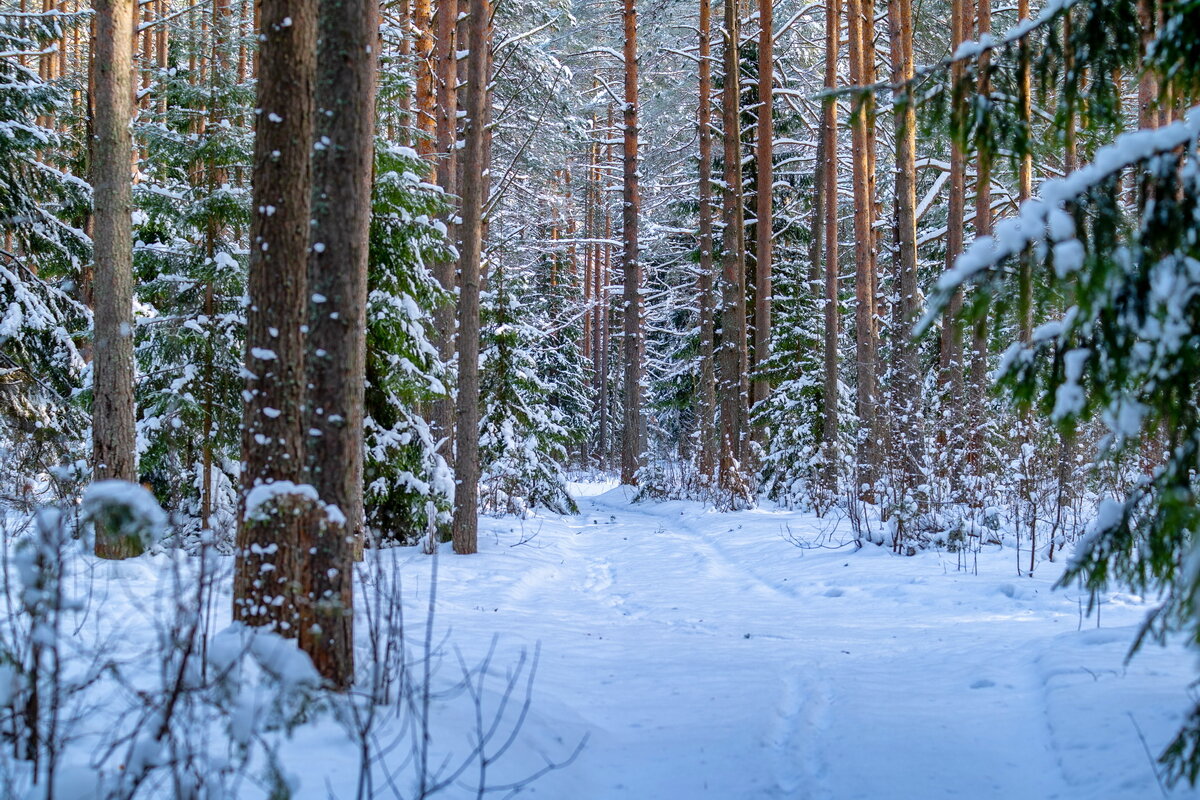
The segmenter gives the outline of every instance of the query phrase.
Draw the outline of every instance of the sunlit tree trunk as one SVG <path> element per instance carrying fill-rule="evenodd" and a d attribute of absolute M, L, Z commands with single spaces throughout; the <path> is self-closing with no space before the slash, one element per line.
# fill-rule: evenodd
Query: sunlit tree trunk
<path fill-rule="evenodd" d="M 857 409 L 859 420 L 857 455 L 857 487 L 864 499 L 873 500 L 879 460 L 877 431 L 878 399 L 876 345 L 874 250 L 874 202 L 871 155 L 873 138 L 870 133 L 874 109 L 871 95 L 864 93 L 855 97 L 852 112 L 852 154 L 854 197 L 855 260 Z M 867 48 L 865 16 L 873 11 L 871 4 L 865 0 L 849 0 L 847 9 L 852 83 L 863 86 L 874 78 L 871 48 Z"/>
<path fill-rule="evenodd" d="M 435 77 L 433 16 L 431 0 L 414 0 L 412 22 L 416 38 L 415 57 L 415 93 L 416 113 L 414 123 L 417 130 L 415 148 L 420 155 L 436 167 L 436 131 L 437 123 Z"/>

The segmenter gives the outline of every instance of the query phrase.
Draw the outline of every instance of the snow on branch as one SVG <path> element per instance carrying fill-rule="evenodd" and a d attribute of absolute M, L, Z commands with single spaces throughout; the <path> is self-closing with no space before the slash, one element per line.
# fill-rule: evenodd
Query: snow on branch
<path fill-rule="evenodd" d="M 1022 203 L 1018 216 L 997 222 L 994 236 L 977 238 L 956 260 L 954 267 L 941 275 L 926 313 L 914 331 L 919 335 L 927 331 L 957 289 L 979 274 L 1020 253 L 1035 243 L 1047 240 L 1054 247 L 1056 271 L 1061 279 L 1082 266 L 1083 246 L 1077 239 L 1074 221 L 1066 206 L 1126 169 L 1156 156 L 1171 152 L 1200 137 L 1200 105 L 1187 112 L 1186 118 L 1156 129 L 1144 129 L 1122 135 L 1112 144 L 1100 149 L 1091 163 L 1062 178 L 1049 179 L 1042 183 L 1036 196 Z"/>

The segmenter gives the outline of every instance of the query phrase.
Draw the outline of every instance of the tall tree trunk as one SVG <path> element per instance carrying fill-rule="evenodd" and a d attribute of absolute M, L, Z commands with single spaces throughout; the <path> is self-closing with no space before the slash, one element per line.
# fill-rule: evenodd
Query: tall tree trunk
<path fill-rule="evenodd" d="M 607 288 L 612 285 L 613 246 L 611 242 L 613 234 L 613 215 L 611 206 L 607 199 L 612 194 L 608 186 L 603 190 L 604 204 L 604 235 L 602 279 L 603 286 L 599 314 L 602 336 L 598 399 L 599 407 L 599 454 L 602 467 L 609 468 L 611 461 L 611 448 L 612 406 L 610 373 L 612 328 L 612 311 Z M 613 141 L 615 136 L 613 107 L 610 103 L 607 110 L 605 160 L 605 175 L 610 177 L 604 182 L 610 185 L 613 172 L 614 152 Z"/>
<path fill-rule="evenodd" d="M 356 545 L 364 536 L 363 482 L 363 433 L 368 247 L 373 169 L 378 19 L 376 0 L 321 0 L 319 11 L 314 133 L 312 218 L 308 272 L 310 298 L 308 359 L 307 442 L 308 479 L 322 502 L 336 507 L 341 514 L 327 512 L 309 529 L 317 535 L 307 554 L 308 597 L 301 607 L 301 643 L 322 675 L 336 687 L 347 687 L 353 682 L 353 564 Z"/>
<path fill-rule="evenodd" d="M 213 510 L 213 462 L 215 401 L 214 396 L 215 349 L 214 342 L 217 335 L 215 311 L 215 288 L 211 278 L 204 286 L 204 312 L 207 328 L 201 368 L 205 388 L 203 397 L 201 428 L 201 529 L 210 529 Z M 228 51 L 232 11 L 229 0 L 215 0 L 212 11 L 212 41 L 210 50 L 211 68 L 209 72 L 209 101 L 206 126 L 209 130 L 228 121 L 224 94 L 228 89 Z M 203 184 L 207 196 L 211 197 L 228 181 L 228 170 L 221 163 L 203 165 Z M 205 228 L 205 257 L 211 261 L 215 257 L 217 245 L 222 232 L 218 219 L 210 217 Z"/>
<path fill-rule="evenodd" d="M 699 401 L 697 411 L 700 441 L 698 464 L 701 480 L 707 484 L 713 477 L 718 446 L 716 435 L 717 400 L 714 355 L 715 325 L 713 236 L 713 196 L 712 175 L 713 159 L 711 29 L 711 0 L 699 0 L 699 92 L 698 115 L 699 141 L 699 271 L 698 282 L 700 329 Z"/>
<path fill-rule="evenodd" d="M 644 445 L 642 411 L 642 368 L 643 346 L 641 289 L 642 278 L 638 229 L 640 210 L 638 178 L 638 101 L 637 14 L 635 0 L 624 0 L 624 66 L 623 207 L 623 248 L 622 252 L 624 341 L 624 421 L 622 435 L 621 479 L 624 484 L 636 485 Z"/>
<path fill-rule="evenodd" d="M 1030 343 L 1033 327 L 1033 286 L 1032 257 L 1028 251 L 1021 255 L 1019 266 L 1019 295 L 1018 300 L 1019 338 L 1022 343 Z M 1019 119 L 1032 138 L 1032 57 L 1028 37 L 1023 37 L 1019 46 L 1018 79 L 1018 109 Z M 1027 148 L 1020 158 L 1018 174 L 1018 202 L 1023 203 L 1032 196 L 1032 152 Z M 1030 0 L 1018 0 L 1018 20 L 1027 20 L 1030 15 Z"/>
<path fill-rule="evenodd" d="M 470 554 L 477 551 L 479 460 L 479 376 L 478 372 L 480 321 L 479 312 L 482 245 L 482 221 L 484 201 L 485 139 L 489 134 L 486 112 L 491 21 L 489 0 L 470 0 L 468 72 L 466 90 L 466 146 L 463 157 L 461 248 L 461 277 L 459 303 L 458 359 L 459 367 L 457 406 L 456 489 L 452 537 L 455 553 Z"/>
<path fill-rule="evenodd" d="M 302 569 L 310 542 L 306 542 L 300 512 L 307 510 L 309 499 L 297 489 L 304 477 L 304 328 L 308 322 L 307 270 L 312 186 L 313 117 L 317 0 L 260 0 L 257 117 L 253 164 L 244 398 L 242 430 L 242 489 L 232 616 L 253 625 L 274 625 L 284 636 L 299 634 L 299 600 L 304 591 Z"/>
<path fill-rule="evenodd" d="M 759 0 L 758 85 L 759 106 L 757 123 L 756 186 L 754 333 L 753 341 L 754 369 L 750 401 L 751 406 L 757 405 L 767 397 L 771 383 L 761 371 L 769 356 L 771 337 L 773 167 L 773 80 L 774 76 L 772 0 Z"/>
<path fill-rule="evenodd" d="M 962 338 L 961 325 L 962 291 L 956 288 L 943 319 L 940 342 L 939 381 L 941 392 L 943 421 L 938 427 L 938 444 L 943 456 L 945 474 L 956 486 L 958 482 L 957 454 L 961 446 L 964 405 L 962 401 Z M 959 140 L 955 139 L 951 142 L 946 249 L 946 270 L 952 269 L 964 246 L 964 224 L 966 205 L 966 155 Z M 964 0 L 952 0 L 951 9 L 952 53 L 968 36 Z M 961 120 L 966 112 L 965 93 L 956 89 L 953 112 L 956 119 Z M 958 88 L 966 75 L 963 61 L 951 65 L 951 81 Z"/>
<path fill-rule="evenodd" d="M 436 66 L 436 119 L 434 157 L 437 161 L 436 176 L 437 184 L 446 195 L 449 205 L 445 219 L 450 241 L 456 241 L 457 201 L 453 198 L 458 190 L 459 163 L 456 152 L 458 137 L 458 93 L 459 71 L 457 65 L 459 0 L 439 0 L 434 17 L 436 32 L 433 55 Z M 432 418 L 434 432 L 444 443 L 446 461 L 453 461 L 456 416 L 453 396 L 445 396 L 435 400 Z M 455 351 L 456 305 L 448 301 L 434 310 L 434 324 L 440 357 L 446 364 L 451 361 Z M 448 257 L 434 265 L 434 276 L 444 290 L 453 294 L 457 286 L 457 263 Z"/>
<path fill-rule="evenodd" d="M 839 221 L 838 184 L 838 150 L 837 141 L 838 111 L 837 98 L 829 97 L 824 101 L 821 132 L 825 162 L 822 168 L 823 185 L 820 190 L 824 197 L 824 320 L 825 324 L 823 364 L 824 374 L 824 401 L 822 429 L 825 489 L 832 495 L 836 492 L 838 480 L 839 448 L 839 420 L 838 409 L 839 391 L 838 368 L 839 301 L 838 278 Z M 841 0 L 826 0 L 825 89 L 831 92 L 836 89 L 840 41 Z"/>
<path fill-rule="evenodd" d="M 969 428 L 967 457 L 970 475 L 977 480 L 982 477 L 984 466 L 986 401 L 988 389 L 987 363 L 988 347 L 986 318 L 982 317 L 974 323 L 972 334 L 972 352 L 967 423 Z M 991 187 L 991 154 L 985 146 L 977 150 L 975 227 L 976 237 L 990 236 L 992 232 Z M 977 90 L 980 97 L 988 98 L 992 92 L 988 71 L 990 52 L 985 50 L 980 56 Z M 977 0 L 977 35 L 982 36 L 991 32 L 991 0 Z M 980 486 L 970 493 L 971 502 L 977 503 L 982 494 Z M 983 125 L 989 124 L 985 116 Z"/>
<path fill-rule="evenodd" d="M 914 76 L 912 12 L 911 0 L 890 0 L 888 15 L 893 86 L 906 86 L 893 91 L 893 112 L 895 124 L 895 221 L 896 229 L 895 282 L 897 327 L 894 344 L 891 418 L 893 427 L 892 437 L 899 509 L 893 547 L 901 553 L 907 524 L 915 514 L 919 500 L 916 495 L 923 478 L 923 422 L 918 352 L 911 330 L 917 319 L 919 307 L 917 278 L 916 205 L 916 126 L 915 97 L 907 84 Z"/>
<path fill-rule="evenodd" d="M 858 476 L 856 483 L 864 499 L 873 500 L 879 460 L 877 430 L 877 388 L 874 247 L 873 217 L 874 209 L 870 128 L 874 110 L 871 95 L 865 93 L 855 98 L 855 107 L 852 113 L 852 155 L 855 202 L 855 283 L 856 305 L 855 316 L 856 346 L 857 408 L 859 420 L 857 455 Z M 865 17 L 871 10 L 871 4 L 863 0 L 849 0 L 847 13 L 850 48 L 851 82 L 862 86 L 873 78 L 874 71 L 866 43 Z"/>
<path fill-rule="evenodd" d="M 746 275 L 744 252 L 744 227 L 741 165 L 739 23 L 736 0 L 726 0 L 724 10 L 724 40 L 722 112 L 723 140 L 723 173 L 724 183 L 722 211 L 725 224 L 722 237 L 721 333 L 717 361 L 721 414 L 719 473 L 721 487 L 733 495 L 744 495 L 747 489 L 742 472 L 745 451 L 744 444 L 748 397 L 744 387 L 746 376 Z"/>
<path fill-rule="evenodd" d="M 437 178 L 438 184 L 447 195 L 456 194 L 457 163 L 455 148 L 458 136 L 458 89 L 459 75 L 457 65 L 459 0 L 439 0 L 434 14 L 435 38 L 433 58 L 436 66 L 435 86 L 436 90 L 435 151 L 438 162 Z M 449 218 L 455 217 L 452 211 Z"/>
<path fill-rule="evenodd" d="M 94 124 L 92 144 L 92 179 L 94 190 L 94 261 L 93 440 L 93 467 L 95 479 L 137 480 L 135 441 L 133 334 L 131 135 L 133 73 L 130 40 L 133 30 L 134 12 L 132 0 L 94 0 L 95 40 L 91 65 L 94 79 Z M 141 554 L 141 544 L 109 530 L 96 530 L 95 554 L 107 558 L 124 558 Z"/>
<path fill-rule="evenodd" d="M 414 0 L 412 21 L 416 36 L 415 64 L 416 80 L 415 84 L 416 117 L 414 121 L 417 132 L 415 144 L 417 152 L 433 166 L 436 174 L 436 103 L 433 18 L 431 0 Z"/>

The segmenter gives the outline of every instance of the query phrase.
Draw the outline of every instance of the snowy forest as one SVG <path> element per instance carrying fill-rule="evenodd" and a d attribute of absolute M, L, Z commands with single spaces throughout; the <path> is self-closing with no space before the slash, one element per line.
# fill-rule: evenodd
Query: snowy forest
<path fill-rule="evenodd" d="M 0 800 L 486 798 L 1138 799 L 1200 796 L 1200 1 L 1171 0 L 0 0 Z"/>

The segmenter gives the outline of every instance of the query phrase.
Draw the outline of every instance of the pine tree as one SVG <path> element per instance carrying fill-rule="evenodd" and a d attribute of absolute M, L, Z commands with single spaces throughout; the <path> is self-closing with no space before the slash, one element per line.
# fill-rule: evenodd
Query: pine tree
<path fill-rule="evenodd" d="M 158 499 L 186 520 L 180 531 L 189 539 L 205 529 L 216 530 L 218 547 L 231 547 L 237 496 L 245 315 L 242 300 L 246 290 L 246 231 L 250 216 L 249 187 L 243 169 L 253 148 L 251 133 L 239 123 L 251 113 L 254 89 L 237 75 L 235 54 L 239 42 L 215 10 L 213 33 L 176 36 L 176 65 L 154 70 L 152 77 L 162 112 L 142 113 L 134 130 L 144 157 L 140 168 L 145 177 L 136 187 L 135 272 L 143 322 L 138 327 L 138 432 L 142 474 L 156 489 Z M 204 74 L 178 65 L 192 55 L 206 59 Z"/>
<path fill-rule="evenodd" d="M 43 122 L 66 109 L 67 98 L 60 88 L 47 84 L 35 69 L 22 63 L 12 54 L 36 52 L 62 32 L 55 18 L 32 15 L 18 19 L 0 16 L 0 49 L 10 56 L 0 60 L 0 230 L 7 245 L 0 252 L 0 386 L 0 433 L 3 437 L 6 467 L 23 471 L 35 463 L 53 463 L 67 454 L 70 436 L 81 434 L 86 421 L 71 397 L 83 380 L 86 329 L 90 322 L 90 312 L 81 302 L 80 284 L 89 255 L 88 241 L 77 226 L 90 201 L 90 186 L 55 168 L 70 143 Z"/>
<path fill-rule="evenodd" d="M 1184 121 L 1129 133 L 1095 152 L 1092 162 L 1060 180 L 1046 181 L 1014 218 L 999 221 L 993 237 L 978 239 L 939 281 L 927 324 L 962 285 L 972 286 L 976 298 L 968 312 L 977 319 L 987 312 L 995 330 L 1018 333 L 1000 365 L 1000 381 L 1018 408 L 1033 408 L 1067 432 L 1096 417 L 1109 429 L 1097 453 L 1097 465 L 1112 465 L 1150 441 L 1163 441 L 1162 456 L 1125 496 L 1106 500 L 1060 583 L 1080 581 L 1095 593 L 1117 583 L 1162 600 L 1146 620 L 1133 647 L 1180 632 L 1193 644 L 1200 643 L 1200 573 L 1194 567 L 1200 524 L 1200 397 L 1195 377 L 1200 373 L 1200 274 L 1196 214 L 1200 204 L 1200 115 L 1193 109 Z M 1101 140 L 1122 126 L 1120 89 L 1111 76 L 1137 72 L 1140 49 L 1157 85 L 1155 102 L 1171 113 L 1171 96 L 1195 97 L 1200 85 L 1200 49 L 1192 33 L 1200 24 L 1200 11 L 1193 3 L 1147 2 L 1151 16 L 1164 15 L 1152 41 L 1143 44 L 1138 3 L 1085 1 L 1052 9 L 1013 47 L 993 51 L 991 67 L 1002 80 L 1023 81 L 1040 44 L 1034 71 L 1049 85 L 1082 53 L 1090 54 L 1088 83 L 1067 74 L 1054 127 L 1060 135 L 1067 120 L 1086 119 L 1085 139 Z M 1200 706 L 1195 707 L 1161 758 L 1171 781 L 1200 779 Z M 1007 146 L 1022 165 L 1036 142 L 1019 107 L 1014 125 L 1001 109 L 991 116 L 980 145 L 993 151 Z M 1128 174 L 1145 199 L 1130 220 L 1120 187 Z M 1062 307 L 1066 313 L 1024 335 L 1029 319 L 1047 318 Z"/>
<path fill-rule="evenodd" d="M 440 198 L 419 177 L 426 166 L 412 149 L 379 143 L 377 157 L 370 248 L 366 389 L 364 497 L 367 525 L 376 542 L 411 544 L 431 530 L 448 527 L 454 492 L 453 478 L 421 409 L 429 409 L 435 399 L 448 396 L 446 366 L 439 359 L 430 310 L 448 302 L 430 267 L 448 255 L 444 229 L 434 223 L 444 209 Z"/>
<path fill-rule="evenodd" d="M 134 404 L 131 169 L 132 147 L 129 127 L 132 116 L 132 74 L 129 38 L 133 30 L 133 0 L 94 0 L 95 31 L 91 62 L 94 76 L 94 136 L 91 162 L 96 212 L 94 220 L 94 337 L 92 430 L 93 434 L 93 468 L 96 479 L 137 479 Z M 97 530 L 96 555 L 108 558 L 126 558 L 141 553 L 141 543 L 112 531 Z"/>
<path fill-rule="evenodd" d="M 554 386 L 543 377 L 538 364 L 538 354 L 547 352 L 551 337 L 522 317 L 532 292 L 500 267 L 490 277 L 482 360 L 481 393 L 484 404 L 480 441 L 481 479 L 481 509 L 495 513 L 521 513 L 540 507 L 561 513 L 574 513 L 577 509 L 567 490 L 563 468 L 568 456 L 568 445 L 577 440 L 578 428 L 572 430 L 573 419 L 554 401 Z"/>

